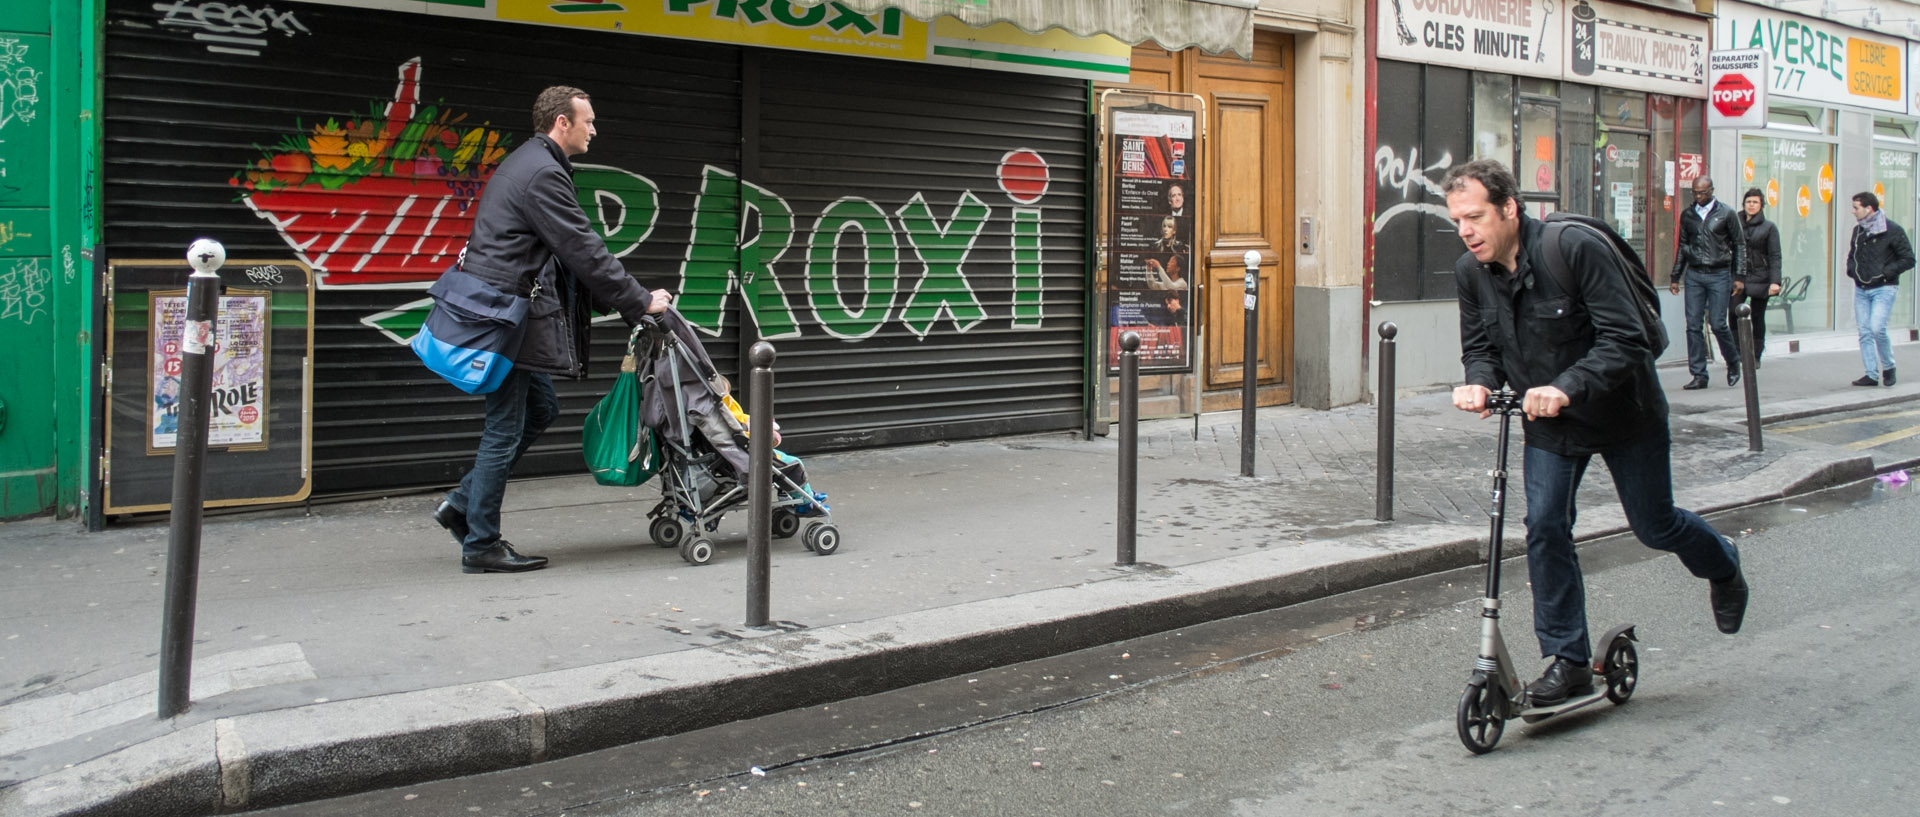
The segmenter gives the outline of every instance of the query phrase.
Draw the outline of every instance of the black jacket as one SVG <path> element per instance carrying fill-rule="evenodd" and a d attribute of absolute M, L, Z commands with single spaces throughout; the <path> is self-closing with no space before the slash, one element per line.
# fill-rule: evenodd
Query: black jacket
<path fill-rule="evenodd" d="M 1686 271 L 1745 270 L 1744 255 L 1746 244 L 1743 238 L 1738 214 L 1721 201 L 1715 199 L 1704 222 L 1692 204 L 1685 205 L 1680 217 L 1680 234 L 1674 266 L 1670 278 L 1670 282 L 1679 282 Z"/>
<path fill-rule="evenodd" d="M 1558 417 L 1524 421 L 1526 444 L 1571 457 L 1596 452 L 1666 425 L 1668 408 L 1655 371 L 1655 355 L 1642 336 L 1635 297 L 1617 268 L 1611 249 L 1590 231 L 1568 230 L 1562 238 L 1567 265 L 1579 292 L 1562 292 L 1545 269 L 1542 222 L 1521 214 L 1519 268 L 1512 274 L 1497 265 L 1484 265 L 1468 252 L 1456 264 L 1465 383 L 1495 389 L 1506 383 L 1519 392 L 1550 384 L 1567 394 L 1571 402 Z"/>
<path fill-rule="evenodd" d="M 1781 250 L 1777 226 L 1762 215 L 1755 215 L 1749 219 L 1742 214 L 1742 224 L 1746 245 L 1745 262 L 1741 279 L 1745 282 L 1749 294 L 1766 297 L 1768 285 L 1782 284 L 1781 267 Z"/>
<path fill-rule="evenodd" d="M 1886 231 L 1869 234 L 1863 226 L 1856 225 L 1853 231 L 1847 262 L 1847 273 L 1861 289 L 1874 289 L 1882 286 L 1898 284 L 1898 276 L 1915 267 L 1915 257 L 1906 233 L 1898 224 L 1888 220 Z"/>
<path fill-rule="evenodd" d="M 515 363 L 529 370 L 577 377 L 585 376 L 592 302 L 608 304 L 634 326 L 646 312 L 651 296 L 607 250 L 604 241 L 591 225 L 575 194 L 571 164 L 562 149 L 544 134 L 536 134 L 503 160 L 490 177 L 475 211 L 471 234 L 464 254 L 463 269 L 503 291 L 527 294 L 539 285 L 529 311 L 526 337 Z"/>

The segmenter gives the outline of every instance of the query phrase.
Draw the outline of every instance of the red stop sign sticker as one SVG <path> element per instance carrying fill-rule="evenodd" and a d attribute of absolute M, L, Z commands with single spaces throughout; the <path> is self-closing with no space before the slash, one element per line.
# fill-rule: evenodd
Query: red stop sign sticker
<path fill-rule="evenodd" d="M 1749 110 L 1755 102 L 1756 90 L 1752 83 L 1743 75 L 1730 73 L 1723 76 L 1714 86 L 1711 92 L 1711 102 L 1718 112 L 1727 117 L 1739 117 Z"/>

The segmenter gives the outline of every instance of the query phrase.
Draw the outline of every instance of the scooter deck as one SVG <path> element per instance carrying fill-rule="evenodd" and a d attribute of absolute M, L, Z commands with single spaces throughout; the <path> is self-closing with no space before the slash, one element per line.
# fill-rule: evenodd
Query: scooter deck
<path fill-rule="evenodd" d="M 1596 686 L 1594 692 L 1575 697 L 1556 705 L 1543 707 L 1534 707 L 1520 711 L 1519 716 L 1525 723 L 1535 723 L 1557 715 L 1577 710 L 1606 699 L 1608 690 L 1603 678 L 1596 677 Z"/>

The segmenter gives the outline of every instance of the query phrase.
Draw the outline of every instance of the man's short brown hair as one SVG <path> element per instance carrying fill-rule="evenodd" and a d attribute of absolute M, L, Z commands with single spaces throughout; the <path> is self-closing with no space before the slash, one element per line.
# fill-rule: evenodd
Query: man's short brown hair
<path fill-rule="evenodd" d="M 1504 207 L 1507 202 L 1516 198 L 1519 192 L 1517 180 L 1504 164 L 1492 159 L 1479 159 L 1452 168 L 1440 184 L 1443 194 L 1448 194 L 1465 189 L 1466 180 L 1478 181 L 1486 189 L 1488 203 L 1497 208 Z"/>
<path fill-rule="evenodd" d="M 568 86 L 553 86 L 545 89 L 538 96 L 532 110 L 532 116 L 535 133 L 544 133 L 550 130 L 560 116 L 573 116 L 572 100 L 576 98 L 585 100 L 590 98 L 583 90 Z"/>

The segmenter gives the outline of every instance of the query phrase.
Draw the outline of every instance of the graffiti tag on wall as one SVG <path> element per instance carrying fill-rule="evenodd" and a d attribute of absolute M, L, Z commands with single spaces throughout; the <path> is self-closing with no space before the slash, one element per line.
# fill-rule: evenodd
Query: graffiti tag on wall
<path fill-rule="evenodd" d="M 0 270 L 0 321 L 17 320 L 25 324 L 32 324 L 35 318 L 44 313 L 47 299 L 47 289 L 51 276 L 51 270 L 43 268 L 38 257 L 13 260 L 6 268 Z"/>
<path fill-rule="evenodd" d="M 23 125 L 31 123 L 35 117 L 38 102 L 37 85 L 40 72 L 25 63 L 28 47 L 15 38 L 0 38 L 0 131 L 16 119 Z"/>
<path fill-rule="evenodd" d="M 1391 146 L 1382 145 L 1375 154 L 1374 165 L 1377 186 L 1382 192 L 1392 190 L 1401 201 L 1379 211 L 1373 223 L 1373 233 L 1377 235 L 1395 218 L 1406 213 L 1425 213 L 1450 221 L 1450 215 L 1444 203 L 1416 200 L 1422 191 L 1444 202 L 1445 195 L 1434 178 L 1445 174 L 1454 163 L 1450 152 L 1444 152 L 1439 159 L 1422 168 L 1419 147 L 1411 148 L 1405 158 L 1399 157 Z M 1388 201 L 1387 196 L 1382 196 L 1381 201 Z"/>
<path fill-rule="evenodd" d="M 311 33 L 290 11 L 278 12 L 269 4 L 253 10 L 244 4 L 217 2 L 190 3 L 180 0 L 176 2 L 155 2 L 152 9 L 166 14 L 159 23 L 162 27 L 194 30 L 193 39 L 205 43 L 209 53 L 219 53 L 258 56 L 270 41 L 261 35 L 278 33 L 286 37 Z"/>

